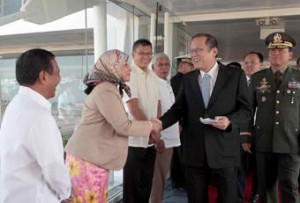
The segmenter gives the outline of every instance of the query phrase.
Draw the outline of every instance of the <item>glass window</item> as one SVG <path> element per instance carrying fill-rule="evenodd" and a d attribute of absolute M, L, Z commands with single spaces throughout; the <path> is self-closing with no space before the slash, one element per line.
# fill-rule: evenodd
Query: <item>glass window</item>
<path fill-rule="evenodd" d="M 60 69 L 61 77 L 61 82 L 57 87 L 55 97 L 50 100 L 52 104 L 52 112 L 57 121 L 65 144 L 73 132 L 75 126 L 79 121 L 81 117 L 81 112 L 86 95 L 83 91 L 86 88 L 82 81 L 85 75 L 90 71 L 94 64 L 93 45 L 93 8 L 88 8 L 86 17 L 84 10 L 69 15 L 57 20 L 44 24 L 37 24 L 23 20 L 18 20 L 0 27 L 0 38 L 8 39 L 8 52 L 4 51 L 0 53 L 0 102 L 1 100 L 0 119 L 7 106 L 19 89 L 15 77 L 15 65 L 16 59 L 22 51 L 37 47 L 44 48 L 54 53 Z M 133 42 L 139 38 L 149 38 L 150 22 L 150 18 L 143 15 L 137 16 L 111 2 L 107 2 L 107 49 L 119 49 L 130 54 Z M 110 179 L 110 188 L 118 189 L 117 193 L 121 191 L 119 186 L 122 182 L 122 171 L 111 172 Z M 66 39 L 61 41 L 58 39 Z"/>

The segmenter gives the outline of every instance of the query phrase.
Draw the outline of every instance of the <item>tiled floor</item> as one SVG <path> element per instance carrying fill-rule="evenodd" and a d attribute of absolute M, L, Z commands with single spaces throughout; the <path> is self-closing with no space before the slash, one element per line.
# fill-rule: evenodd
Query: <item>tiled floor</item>
<path fill-rule="evenodd" d="M 164 203 L 187 203 L 187 199 L 186 192 L 182 189 L 173 189 L 171 185 L 171 183 L 168 179 L 167 184 L 165 190 L 164 199 Z"/>

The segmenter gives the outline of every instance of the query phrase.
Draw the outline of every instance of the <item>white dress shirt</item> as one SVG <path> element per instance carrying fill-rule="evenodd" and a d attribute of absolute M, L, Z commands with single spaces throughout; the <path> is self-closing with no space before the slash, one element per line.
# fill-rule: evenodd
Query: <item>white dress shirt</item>
<path fill-rule="evenodd" d="M 64 163 L 63 152 L 62 138 L 53 116 L 51 114 L 51 103 L 41 95 L 35 91 L 27 87 L 20 86 L 19 92 L 13 99 L 8 106 L 4 115 L 0 131 L 0 203 L 18 203 L 22 202 L 31 203 L 59 203 L 60 201 L 69 197 L 71 193 L 71 184 L 68 169 Z"/>
<path fill-rule="evenodd" d="M 161 101 L 160 99 L 162 115 L 168 110 L 169 110 L 175 101 L 175 97 L 171 86 L 169 81 L 161 79 L 162 78 L 157 77 L 157 78 L 159 85 L 160 95 Z M 161 131 L 161 137 L 163 140 L 166 148 L 177 147 L 175 146 L 180 146 L 179 127 L 178 122 L 176 122 L 176 123 L 169 127 Z"/>
<path fill-rule="evenodd" d="M 248 87 L 249 87 L 251 79 L 250 77 L 246 75 L 247 83 Z"/>
<path fill-rule="evenodd" d="M 131 92 L 131 98 L 128 97 L 127 94 L 124 94 L 123 101 L 126 102 L 132 99 L 137 98 L 139 107 L 142 109 L 147 119 L 151 119 L 153 117 L 157 117 L 158 104 L 160 97 L 157 80 L 155 73 L 151 70 L 144 71 L 139 68 L 135 65 L 133 65 L 130 80 L 127 84 L 130 88 Z M 134 147 L 143 147 L 145 148 L 153 145 L 148 145 L 149 137 L 138 137 L 129 137 L 129 146 Z M 130 120 L 133 120 L 133 117 L 128 110 L 128 116 Z"/>

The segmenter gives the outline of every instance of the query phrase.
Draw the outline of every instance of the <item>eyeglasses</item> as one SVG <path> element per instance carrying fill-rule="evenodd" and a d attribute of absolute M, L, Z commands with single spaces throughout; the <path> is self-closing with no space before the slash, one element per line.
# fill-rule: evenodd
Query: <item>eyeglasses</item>
<path fill-rule="evenodd" d="M 152 56 L 153 53 L 152 52 L 148 53 L 140 52 L 134 52 L 138 54 L 137 55 L 141 56 L 145 56 L 148 57 Z"/>
<path fill-rule="evenodd" d="M 245 66 L 250 65 L 255 65 L 259 63 L 255 61 L 251 61 L 249 62 L 244 62 L 244 64 Z"/>
<path fill-rule="evenodd" d="M 190 55 L 195 54 L 199 54 L 205 49 L 201 48 L 197 48 L 193 49 L 190 49 L 189 52 Z"/>

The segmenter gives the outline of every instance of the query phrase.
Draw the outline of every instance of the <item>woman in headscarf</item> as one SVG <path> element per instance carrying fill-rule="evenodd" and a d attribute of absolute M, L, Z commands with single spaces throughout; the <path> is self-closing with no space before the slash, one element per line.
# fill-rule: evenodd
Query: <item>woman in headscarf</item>
<path fill-rule="evenodd" d="M 151 131 L 157 131 L 161 125 L 158 120 L 154 119 L 150 121 L 132 121 L 128 120 L 122 101 L 123 91 L 130 97 L 130 89 L 124 82 L 129 81 L 131 68 L 128 64 L 128 55 L 118 50 L 110 50 L 101 55 L 94 66 L 91 74 L 85 78 L 84 83 L 88 86 L 85 91 L 88 95 L 85 101 L 82 113 L 82 118 L 66 146 L 66 161 L 70 171 L 74 202 L 95 202 L 100 203 L 107 202 L 108 182 L 109 170 L 118 170 L 123 168 L 127 157 L 128 143 L 128 136 L 142 136 L 149 137 Z"/>

